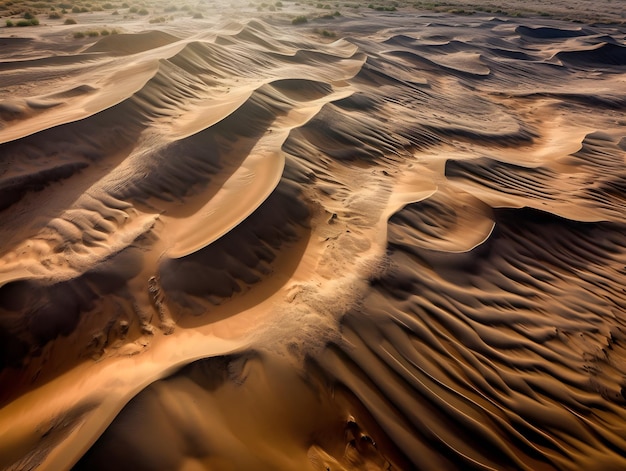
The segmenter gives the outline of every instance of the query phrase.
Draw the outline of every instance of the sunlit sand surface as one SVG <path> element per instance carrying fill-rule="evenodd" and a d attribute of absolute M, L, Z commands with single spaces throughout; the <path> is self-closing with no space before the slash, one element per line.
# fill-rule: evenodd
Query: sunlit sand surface
<path fill-rule="evenodd" d="M 615 4 L 595 13 L 588 2 L 574 3 L 579 23 L 563 3 L 498 13 L 457 1 L 463 12 L 399 4 L 382 12 L 364 5 L 248 4 L 151 5 L 147 17 L 120 5 L 90 13 L 70 14 L 32 26 L 0 29 L 0 469 L 263 470 L 626 469 L 626 28 Z M 106 28 L 107 35 L 76 34 Z"/>

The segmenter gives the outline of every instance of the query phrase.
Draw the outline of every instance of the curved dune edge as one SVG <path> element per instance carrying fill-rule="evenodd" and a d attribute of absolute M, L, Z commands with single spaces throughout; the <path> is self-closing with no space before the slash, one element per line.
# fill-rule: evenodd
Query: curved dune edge
<path fill-rule="evenodd" d="M 276 152 L 287 138 L 291 129 L 302 125 L 315 115 L 326 102 L 347 97 L 353 92 L 347 91 L 339 91 L 321 100 L 318 105 L 313 100 L 307 107 L 295 110 L 275 121 L 272 127 L 272 133 L 264 136 L 250 152 L 247 158 L 214 196 L 192 216 L 184 219 L 176 218 L 176 229 L 167 236 L 173 240 L 166 252 L 167 257 L 179 258 L 194 252 L 216 240 L 242 221 L 257 208 L 278 185 L 285 163 L 285 158 L 282 152 Z"/>
<path fill-rule="evenodd" d="M 593 24 L 575 30 L 547 18 L 530 27 L 527 19 L 379 14 L 368 12 L 333 20 L 333 28 L 349 39 L 323 43 L 309 30 L 275 21 L 231 22 L 178 40 L 176 35 L 146 35 L 128 51 L 117 51 L 118 38 L 103 40 L 92 64 L 84 51 L 61 59 L 75 82 L 55 87 L 77 113 L 89 99 L 100 104 L 77 120 L 63 120 L 62 107 L 28 109 L 29 97 L 16 95 L 0 111 L 2 121 L 28 130 L 39 114 L 60 113 L 46 127 L 0 145 L 0 237 L 0 356 L 0 444 L 0 466 L 9 469 L 120 468 L 241 469 L 567 469 L 624 467 L 626 378 L 624 271 L 626 261 L 624 97 L 619 27 Z M 85 76 L 102 74 L 120 81 L 121 100 L 106 101 L 102 89 L 79 86 Z M 22 73 L 34 80 L 44 60 L 18 71 L 2 65 L 9 85 Z M 146 64 L 140 86 L 125 75 Z"/>

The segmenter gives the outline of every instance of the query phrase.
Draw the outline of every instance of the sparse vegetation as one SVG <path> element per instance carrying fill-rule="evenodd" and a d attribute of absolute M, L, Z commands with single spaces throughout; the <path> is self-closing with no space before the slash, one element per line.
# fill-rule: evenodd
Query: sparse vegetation
<path fill-rule="evenodd" d="M 19 27 L 34 26 L 39 25 L 39 21 L 36 17 L 31 19 L 27 20 L 26 19 L 18 21 L 15 25 Z"/>
<path fill-rule="evenodd" d="M 326 0 L 308 0 L 304 2 L 296 0 L 244 0 L 248 7 L 264 12 L 263 17 L 274 16 L 269 13 L 282 11 L 285 6 L 292 7 L 302 5 L 306 10 L 302 11 L 299 19 L 291 17 L 293 24 L 301 24 L 321 19 L 331 20 L 331 16 L 338 17 L 343 15 L 339 10 L 354 11 L 368 9 L 380 12 L 394 12 L 401 8 L 412 6 L 417 9 L 459 15 L 471 15 L 479 13 L 500 15 L 511 17 L 550 17 L 576 22 L 611 22 L 596 13 L 592 16 L 585 14 L 581 17 L 565 13 L 564 6 L 559 10 L 554 5 L 515 2 L 515 6 L 501 1 L 479 2 L 473 3 L 462 0 L 413 0 L 409 1 L 391 0 L 370 0 L 372 3 L 357 3 L 352 0 L 348 0 L 344 3 Z M 197 0 L 188 4 L 167 0 L 157 3 L 152 3 L 142 0 L 131 3 L 114 0 L 38 0 L 0 0 L 5 16 L 3 20 L 7 27 L 38 25 L 37 17 L 58 21 L 56 24 L 76 24 L 71 22 L 63 23 L 66 16 L 81 13 L 108 11 L 112 15 L 124 16 L 125 20 L 137 14 L 148 17 L 150 23 L 162 23 L 173 20 L 178 16 L 174 12 L 187 12 L 190 17 L 197 19 L 206 18 L 218 5 L 208 0 Z M 313 12 L 315 8 L 322 10 L 317 16 Z"/>
<path fill-rule="evenodd" d="M 324 29 L 321 30 L 316 28 L 314 31 L 315 33 L 327 38 L 332 38 L 336 37 L 336 33 L 335 32 Z"/>
<path fill-rule="evenodd" d="M 75 19 L 71 18 L 67 18 L 64 22 L 65 25 L 72 25 L 77 23 Z"/>
<path fill-rule="evenodd" d="M 308 22 L 308 18 L 305 16 L 303 14 L 292 19 L 292 24 L 295 25 L 304 24 Z"/>
<path fill-rule="evenodd" d="M 397 10 L 396 6 L 387 6 L 370 4 L 369 3 L 368 8 L 378 11 L 383 11 L 390 12 L 397 11 Z"/>
<path fill-rule="evenodd" d="M 93 37 L 113 35 L 119 32 L 115 29 L 103 29 L 99 31 L 97 30 L 78 31 L 73 33 L 73 37 L 76 39 L 81 39 L 87 37 Z"/>

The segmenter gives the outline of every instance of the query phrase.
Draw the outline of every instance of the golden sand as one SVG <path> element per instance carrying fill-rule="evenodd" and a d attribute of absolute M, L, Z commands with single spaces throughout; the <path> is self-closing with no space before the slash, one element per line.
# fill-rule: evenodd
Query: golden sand
<path fill-rule="evenodd" d="M 40 26 L 0 27 L 0 469 L 258 470 L 491 469 L 624 469 L 626 465 L 626 104 L 626 31 L 618 2 L 551 2 L 550 7 L 510 1 L 505 10 L 457 1 L 445 6 L 357 5 L 206 3 L 187 8 L 154 2 L 145 16 L 122 5 L 40 21 Z M 5 19 L 23 17 L 18 5 L 3 4 Z M 291 20 L 305 14 L 307 23 Z"/>

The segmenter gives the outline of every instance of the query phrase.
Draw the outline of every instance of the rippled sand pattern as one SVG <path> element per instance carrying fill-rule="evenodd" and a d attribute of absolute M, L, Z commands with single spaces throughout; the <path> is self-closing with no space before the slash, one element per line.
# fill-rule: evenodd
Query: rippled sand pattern
<path fill-rule="evenodd" d="M 625 469 L 626 460 L 626 31 L 623 26 L 575 24 L 549 20 L 411 14 L 343 18 L 332 24 L 339 40 L 323 43 L 306 28 L 257 20 L 224 23 L 192 36 L 159 31 L 109 36 L 86 48 L 62 54 L 27 53 L 20 38 L 3 38 L 6 56 L 0 63 L 0 383 L 0 467 L 4 469 L 253 469 L 257 470 L 456 469 Z"/>

